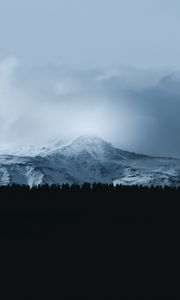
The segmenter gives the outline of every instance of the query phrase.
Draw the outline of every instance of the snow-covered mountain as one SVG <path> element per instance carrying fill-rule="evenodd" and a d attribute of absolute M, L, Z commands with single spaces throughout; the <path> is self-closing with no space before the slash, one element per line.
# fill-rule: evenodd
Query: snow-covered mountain
<path fill-rule="evenodd" d="M 84 182 L 98 182 L 120 184 L 130 185 L 137 184 L 158 186 L 156 185 L 180 186 L 180 161 L 176 159 L 166 158 L 152 157 L 121 150 L 116 148 L 111 144 L 98 137 L 89 135 L 85 135 L 69 143 L 55 142 L 50 145 L 38 148 L 30 148 L 31 150 L 11 152 L 7 154 L 3 153 L 0 154 L 0 185 L 6 185 L 14 183 L 21 184 L 27 184 L 31 186 L 42 184 L 60 184 L 67 183 L 71 184 L 76 183 L 81 184 Z"/>

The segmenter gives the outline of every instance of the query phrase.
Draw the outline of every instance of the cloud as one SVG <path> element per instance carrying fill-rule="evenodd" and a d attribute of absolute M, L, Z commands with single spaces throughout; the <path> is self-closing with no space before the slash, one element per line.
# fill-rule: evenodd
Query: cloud
<path fill-rule="evenodd" d="M 83 69 L 73 68 L 60 64 L 49 65 L 28 69 L 23 66 L 14 58 L 9 58 L 0 62 L 0 133 L 1 147 L 29 144 L 43 143 L 52 138 L 62 139 L 67 138 L 73 138 L 86 132 L 91 131 L 124 149 L 156 155 L 180 156 L 180 141 L 179 137 L 180 127 L 179 113 L 180 109 L 180 73 L 172 70 L 143 70 L 128 66 L 122 66 L 109 68 Z"/>
<path fill-rule="evenodd" d="M 1 143 L 3 143 L 3 140 L 6 141 L 6 133 L 10 125 L 23 114 L 24 114 L 28 106 L 28 97 L 27 91 L 23 87 L 19 87 L 16 83 L 16 75 L 15 71 L 18 65 L 18 61 L 13 57 L 7 59 L 0 62 L 0 120 L 1 124 L 0 131 Z"/>

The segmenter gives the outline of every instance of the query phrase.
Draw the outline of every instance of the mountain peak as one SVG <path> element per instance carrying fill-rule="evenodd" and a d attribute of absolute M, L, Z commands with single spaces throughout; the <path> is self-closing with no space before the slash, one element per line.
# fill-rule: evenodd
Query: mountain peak
<path fill-rule="evenodd" d="M 81 136 L 76 139 L 70 144 L 62 149 L 62 153 L 65 153 L 69 155 L 74 155 L 74 154 L 78 155 L 81 153 L 87 153 L 92 156 L 101 159 L 103 158 L 105 153 L 111 148 L 113 148 L 111 144 L 105 141 L 101 138 L 95 135 L 90 134 L 86 134 Z"/>
<path fill-rule="evenodd" d="M 89 134 L 85 134 L 81 136 L 76 139 L 75 139 L 73 143 L 77 143 L 90 144 L 110 144 L 108 143 L 98 136 L 93 134 L 87 133 Z"/>
<path fill-rule="evenodd" d="M 27 184 L 31 186 L 48 183 L 49 184 L 77 183 L 81 184 L 84 182 L 100 182 L 129 185 L 140 184 L 146 186 L 152 185 L 157 186 L 161 185 L 180 186 L 180 163 L 176 160 L 161 158 L 144 156 L 129 152 L 120 150 L 96 135 L 92 134 L 86 134 L 65 145 L 58 142 L 47 147 L 37 155 L 29 156 L 20 155 L 16 156 L 11 155 L 0 155 L 0 185 L 6 185 L 14 183 L 21 184 Z"/>

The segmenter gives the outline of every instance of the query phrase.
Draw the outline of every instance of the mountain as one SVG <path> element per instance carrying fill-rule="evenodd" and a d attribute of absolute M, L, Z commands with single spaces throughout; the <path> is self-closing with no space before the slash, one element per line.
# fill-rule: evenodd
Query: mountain
<path fill-rule="evenodd" d="M 60 184 L 67 183 L 71 184 L 76 183 L 81 184 L 84 182 L 97 182 L 118 184 L 131 185 L 137 184 L 147 186 L 153 185 L 156 186 L 180 186 L 180 160 L 169 158 L 153 157 L 120 150 L 111 144 L 96 136 L 89 135 L 85 135 L 69 143 L 55 142 L 50 145 L 38 148 L 30 148 L 29 152 L 17 150 L 13 155 L 13 152 L 7 154 L 3 153 L 0 154 L 0 185 L 6 185 L 14 183 L 21 184 L 27 184 L 31 186 L 42 184 Z"/>

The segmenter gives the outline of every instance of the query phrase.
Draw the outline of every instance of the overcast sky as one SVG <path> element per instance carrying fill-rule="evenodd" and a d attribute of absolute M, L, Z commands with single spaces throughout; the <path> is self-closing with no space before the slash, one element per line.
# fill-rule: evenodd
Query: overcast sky
<path fill-rule="evenodd" d="M 43 141 L 56 137 L 60 139 L 71 138 L 90 131 L 103 137 L 123 149 L 155 155 L 180 157 L 180 141 L 179 137 L 180 127 L 180 37 L 179 33 L 180 23 L 180 0 L 174 0 L 30 0 L 0 0 L 0 148 L 7 146 L 21 145 Z"/>
<path fill-rule="evenodd" d="M 167 66 L 180 67 L 180 61 L 179 57 L 180 49 L 179 35 L 180 21 L 180 0 L 0 0 L 0 53 L 3 55 L 14 55 L 28 64 L 37 64 L 50 62 L 58 60 L 70 64 L 96 65 L 113 64 L 132 64 L 139 67 L 162 67 Z"/>

